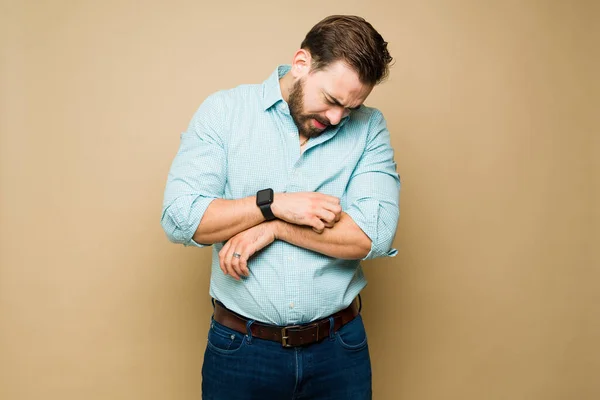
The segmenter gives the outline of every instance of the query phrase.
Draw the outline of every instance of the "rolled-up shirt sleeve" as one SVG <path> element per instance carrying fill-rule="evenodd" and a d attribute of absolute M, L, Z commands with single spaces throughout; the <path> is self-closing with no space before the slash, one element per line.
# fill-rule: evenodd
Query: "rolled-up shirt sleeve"
<path fill-rule="evenodd" d="M 397 250 L 391 247 L 396 232 L 399 215 L 399 203 L 400 181 L 394 160 L 394 152 L 390 143 L 390 137 L 384 117 L 379 111 L 375 110 L 370 120 L 368 143 L 362 156 L 351 177 L 346 193 L 346 202 L 348 206 L 345 211 L 372 241 L 371 248 L 364 260 L 387 256 L 396 256 Z"/>
<path fill-rule="evenodd" d="M 223 197 L 226 177 L 226 151 L 223 140 L 223 109 L 217 93 L 207 98 L 202 104 L 193 117 L 186 132 L 182 133 L 180 137 L 180 146 L 169 172 L 165 191 L 162 211 L 161 224 L 170 241 L 188 246 L 205 247 L 205 244 L 196 243 L 192 238 L 208 206 L 214 199 Z"/>

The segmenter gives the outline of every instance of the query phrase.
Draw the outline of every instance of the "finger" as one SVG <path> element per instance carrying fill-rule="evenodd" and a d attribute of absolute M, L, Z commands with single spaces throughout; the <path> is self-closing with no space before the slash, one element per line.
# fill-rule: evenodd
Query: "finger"
<path fill-rule="evenodd" d="M 231 261 L 231 266 L 238 276 L 245 276 L 245 275 L 240 265 L 241 257 L 241 253 L 237 248 L 231 252 L 232 256 Z M 240 257 L 236 257 L 232 254 L 236 254 L 234 253 L 240 254 Z"/>
<path fill-rule="evenodd" d="M 253 252 L 251 252 L 248 246 L 247 248 L 242 251 L 241 250 L 241 255 L 239 264 L 241 272 L 246 276 L 246 277 L 250 275 L 248 265 L 248 261 L 251 256 L 252 256 Z"/>
<path fill-rule="evenodd" d="M 336 217 L 340 215 L 342 211 L 342 207 L 338 204 L 328 204 L 323 206 L 323 208 L 336 215 Z"/>
<path fill-rule="evenodd" d="M 341 218 L 342 215 L 341 208 L 340 206 L 340 212 L 336 214 L 335 222 L 338 223 Z"/>
<path fill-rule="evenodd" d="M 326 198 L 328 199 L 327 200 L 326 203 L 332 211 L 339 207 L 340 205 L 340 199 L 336 197 L 330 196 Z"/>
<path fill-rule="evenodd" d="M 230 245 L 228 241 L 219 252 L 219 265 L 224 274 L 226 275 L 228 274 L 227 269 L 225 265 L 225 258 L 227 254 Z"/>
<path fill-rule="evenodd" d="M 334 217 L 332 220 L 333 223 L 337 223 L 341 218 L 342 214 L 342 210 L 341 207 L 337 207 L 332 210 L 328 210 L 333 213 Z"/>
<path fill-rule="evenodd" d="M 235 270 L 232 265 L 232 261 L 233 257 L 232 258 L 233 251 L 230 249 L 234 246 L 230 246 L 228 250 L 224 255 L 224 264 L 228 274 L 230 275 L 237 280 L 241 279 Z"/>
<path fill-rule="evenodd" d="M 330 227 L 334 225 L 332 225 L 335 221 L 336 215 L 332 212 L 323 208 L 316 213 L 316 216 L 324 222 L 325 226 Z"/>
<path fill-rule="evenodd" d="M 227 270 L 229 275 L 231 275 L 234 279 L 238 280 L 242 279 L 241 278 L 237 272 L 235 270 L 231 264 L 231 260 L 228 260 L 230 261 L 226 264 L 227 266 Z M 229 258 L 231 258 L 230 256 Z"/>
<path fill-rule="evenodd" d="M 325 228 L 333 228 L 335 225 L 336 221 L 335 220 L 335 216 L 334 219 L 332 221 L 328 221 L 322 220 L 323 223 Z"/>
<path fill-rule="evenodd" d="M 314 231 L 318 233 L 322 233 L 325 227 L 324 222 L 317 218 L 313 218 L 310 225 L 311 225 Z"/>
<path fill-rule="evenodd" d="M 327 210 L 335 214 L 335 210 L 336 211 L 341 208 L 339 204 L 327 201 L 319 201 L 321 202 L 316 202 L 312 204 L 312 209 L 314 213 L 314 210 Z"/>
<path fill-rule="evenodd" d="M 335 226 L 335 222 L 329 222 L 323 221 L 324 223 L 325 228 L 333 228 Z"/>

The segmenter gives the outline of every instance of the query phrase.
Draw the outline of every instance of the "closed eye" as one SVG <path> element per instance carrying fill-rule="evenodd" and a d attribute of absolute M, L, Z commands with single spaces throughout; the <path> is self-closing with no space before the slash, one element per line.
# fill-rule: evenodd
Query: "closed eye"
<path fill-rule="evenodd" d="M 326 101 L 329 105 L 341 107 L 350 111 L 354 111 L 359 109 L 362 106 L 360 105 L 356 107 L 351 107 L 353 108 L 343 106 L 341 103 L 325 94 L 324 95 Z"/>

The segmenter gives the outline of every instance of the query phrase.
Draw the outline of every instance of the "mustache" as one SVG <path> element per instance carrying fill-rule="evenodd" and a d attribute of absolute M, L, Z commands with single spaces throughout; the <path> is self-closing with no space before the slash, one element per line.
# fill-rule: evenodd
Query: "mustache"
<path fill-rule="evenodd" d="M 321 117 L 322 116 L 311 114 L 313 115 L 309 115 L 305 117 L 307 118 L 311 118 L 316 120 L 323 125 L 324 125 L 327 127 L 331 125 L 330 121 Z"/>

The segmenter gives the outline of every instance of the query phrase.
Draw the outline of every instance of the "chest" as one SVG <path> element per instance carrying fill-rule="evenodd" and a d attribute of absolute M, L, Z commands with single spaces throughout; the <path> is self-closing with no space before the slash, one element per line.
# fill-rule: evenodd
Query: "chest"
<path fill-rule="evenodd" d="M 297 129 L 291 118 L 283 118 L 279 115 L 268 113 L 250 120 L 231 122 L 227 148 L 227 179 L 225 193 L 227 198 L 241 198 L 256 194 L 259 189 L 271 188 L 276 192 L 299 192 L 306 191 L 326 193 L 343 199 L 345 189 L 364 151 L 364 142 L 359 135 L 353 136 L 343 127 L 310 140 L 302 153 Z"/>

